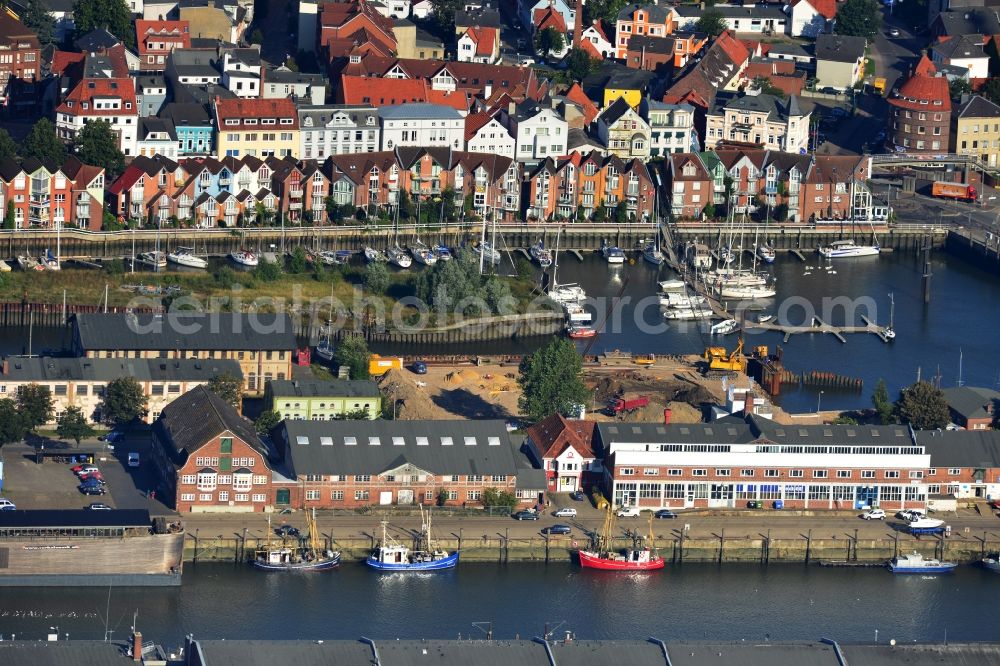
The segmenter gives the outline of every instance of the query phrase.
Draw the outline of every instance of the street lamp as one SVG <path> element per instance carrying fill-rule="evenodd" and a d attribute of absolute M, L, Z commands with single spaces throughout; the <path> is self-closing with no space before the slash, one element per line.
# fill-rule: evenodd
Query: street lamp
<path fill-rule="evenodd" d="M 820 414 L 821 403 L 822 397 L 825 391 L 821 390 L 820 390 L 818 395 L 816 412 Z"/>

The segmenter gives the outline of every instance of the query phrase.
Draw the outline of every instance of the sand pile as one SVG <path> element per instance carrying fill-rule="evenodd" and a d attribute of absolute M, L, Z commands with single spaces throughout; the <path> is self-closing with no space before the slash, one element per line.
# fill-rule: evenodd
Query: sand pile
<path fill-rule="evenodd" d="M 414 380 L 403 370 L 391 369 L 379 381 L 379 387 L 384 397 L 384 410 L 391 414 L 395 401 L 396 407 L 396 418 L 400 420 L 439 419 L 456 418 L 452 414 L 434 404 L 423 388 L 417 386 Z"/>

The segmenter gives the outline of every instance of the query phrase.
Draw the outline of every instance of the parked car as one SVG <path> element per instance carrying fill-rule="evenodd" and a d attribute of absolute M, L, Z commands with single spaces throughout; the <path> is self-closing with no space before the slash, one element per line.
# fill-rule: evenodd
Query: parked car
<path fill-rule="evenodd" d="M 886 515 L 884 510 L 876 508 L 870 509 L 862 514 L 861 517 L 866 520 L 885 520 Z"/>
<path fill-rule="evenodd" d="M 112 507 L 104 503 L 98 503 L 92 503 L 85 507 L 86 510 L 113 510 Z"/>
<path fill-rule="evenodd" d="M 104 435 L 99 436 L 98 441 L 116 442 L 123 439 L 124 435 L 121 431 L 112 430 Z"/>
<path fill-rule="evenodd" d="M 641 513 L 639 507 L 629 506 L 622 506 L 616 513 L 617 517 L 638 517 Z"/>
<path fill-rule="evenodd" d="M 895 27 L 891 28 L 887 31 L 887 35 L 892 38 L 896 38 L 900 37 L 900 33 L 901 34 L 899 29 Z"/>
<path fill-rule="evenodd" d="M 673 519 L 677 518 L 677 514 L 669 509 L 662 509 L 655 512 L 654 517 L 658 519 Z"/>
<path fill-rule="evenodd" d="M 553 515 L 557 517 L 577 517 L 577 509 L 570 507 L 565 507 L 553 512 Z"/>
<path fill-rule="evenodd" d="M 536 512 L 527 510 L 523 510 L 515 512 L 511 516 L 516 520 L 522 521 L 525 520 L 538 520 L 539 516 Z"/>
<path fill-rule="evenodd" d="M 583 491 L 578 490 L 570 493 L 570 498 L 575 501 L 583 501 L 585 498 Z"/>
<path fill-rule="evenodd" d="M 9 511 L 16 510 L 16 505 L 8 499 L 4 498 L 0 498 L 0 510 L 5 511 Z"/>
<path fill-rule="evenodd" d="M 101 495 L 106 494 L 107 491 L 105 487 L 99 484 L 90 485 L 86 484 L 81 484 L 78 488 L 81 493 L 87 495 Z"/>
<path fill-rule="evenodd" d="M 550 526 L 546 527 L 541 530 L 542 533 L 551 535 L 555 534 L 562 535 L 569 535 L 572 531 L 570 526 L 563 524 L 557 524 Z"/>
<path fill-rule="evenodd" d="M 139 453 L 135 452 L 129 452 L 127 458 L 127 463 L 129 467 L 140 467 L 140 457 Z"/>
<path fill-rule="evenodd" d="M 98 469 L 95 465 L 91 464 L 80 464 L 71 468 L 71 471 L 78 475 L 90 471 L 98 471 Z"/>
<path fill-rule="evenodd" d="M 275 528 L 275 533 L 279 536 L 283 538 L 298 538 L 300 535 L 300 531 L 296 527 L 288 525 L 283 525 Z"/>
<path fill-rule="evenodd" d="M 427 374 L 427 368 L 426 364 L 422 361 L 414 361 L 411 367 L 413 373 L 415 374 L 422 375 Z"/>
<path fill-rule="evenodd" d="M 102 484 L 106 483 L 103 476 L 100 472 L 94 472 L 86 474 L 80 475 L 79 479 L 81 483 L 92 482 L 97 482 Z"/>

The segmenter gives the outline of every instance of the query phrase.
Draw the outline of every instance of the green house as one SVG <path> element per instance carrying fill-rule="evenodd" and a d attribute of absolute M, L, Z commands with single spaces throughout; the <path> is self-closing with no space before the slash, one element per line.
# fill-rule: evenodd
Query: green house
<path fill-rule="evenodd" d="M 293 380 L 271 380 L 265 390 L 265 406 L 276 412 L 284 419 L 315 420 L 331 420 L 362 412 L 366 413 L 368 419 L 376 419 L 381 413 L 382 397 L 375 382 L 366 380 L 311 381 Z"/>

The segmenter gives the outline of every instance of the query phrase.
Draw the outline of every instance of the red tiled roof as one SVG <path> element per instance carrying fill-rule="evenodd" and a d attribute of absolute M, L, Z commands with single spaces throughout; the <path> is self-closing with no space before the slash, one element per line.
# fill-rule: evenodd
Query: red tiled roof
<path fill-rule="evenodd" d="M 84 61 L 86 54 L 84 53 L 62 51 L 56 50 L 53 55 L 51 70 L 55 75 L 64 75 L 67 69 Z"/>
<path fill-rule="evenodd" d="M 489 27 L 469 27 L 466 32 L 476 45 L 476 56 L 489 56 L 493 55 L 495 46 L 497 42 L 497 29 Z"/>
<path fill-rule="evenodd" d="M 107 117 L 138 115 L 134 82 L 131 78 L 111 78 L 107 79 L 83 79 L 73 88 L 56 110 L 59 113 L 76 116 L 96 117 L 109 116 Z M 105 109 L 96 109 L 94 102 L 95 97 L 105 98 L 112 97 L 121 99 L 121 108 Z"/>
<path fill-rule="evenodd" d="M 354 76 L 342 75 L 341 80 L 341 94 L 343 98 L 342 103 L 352 105 L 369 104 L 376 107 L 394 105 L 410 102 L 428 102 L 429 85 L 424 79 L 389 79 L 361 76 Z"/>
<path fill-rule="evenodd" d="M 599 52 L 596 46 L 589 39 L 581 39 L 580 48 L 589 54 L 592 59 L 603 60 L 604 58 L 603 54 Z"/>
<path fill-rule="evenodd" d="M 925 52 L 920 60 L 914 68 L 913 75 L 928 76 L 934 76 L 938 71 L 930 59 Z"/>
<path fill-rule="evenodd" d="M 135 20 L 138 50 L 140 56 L 147 52 L 147 39 L 151 37 L 155 39 L 168 39 L 172 42 L 179 41 L 184 48 L 190 47 L 190 38 L 189 21 L 185 20 Z M 158 51 L 171 49 L 153 49 Z"/>
<path fill-rule="evenodd" d="M 912 75 L 899 89 L 898 93 L 889 99 L 889 103 L 894 106 L 911 110 L 928 111 L 951 112 L 951 100 L 948 80 L 944 77 L 936 76 L 937 70 L 925 53 L 915 67 Z"/>
<path fill-rule="evenodd" d="M 561 13 L 554 8 L 551 4 L 548 8 L 535 9 L 533 17 L 533 23 L 537 32 L 550 27 L 555 29 L 564 35 L 568 32 L 565 20 Z"/>
<path fill-rule="evenodd" d="M 834 19 L 837 11 L 836 0 L 795 0 L 791 3 L 793 7 L 798 5 L 801 2 L 806 2 L 821 15 L 830 20 Z"/>
<path fill-rule="evenodd" d="M 566 98 L 578 104 L 583 110 L 585 123 L 590 124 L 599 113 L 596 105 L 584 92 L 578 81 L 565 93 Z"/>
<path fill-rule="evenodd" d="M 607 31 L 605 31 L 600 20 L 595 20 L 591 26 L 595 29 L 605 41 L 612 42 L 607 36 Z"/>
<path fill-rule="evenodd" d="M 730 31 L 726 30 L 719 35 L 716 40 L 716 44 L 730 59 L 733 63 L 740 64 L 746 61 L 750 56 L 750 51 L 744 43 L 737 39 Z"/>
<path fill-rule="evenodd" d="M 463 113 L 468 113 L 472 101 L 468 94 L 460 90 L 453 92 L 449 91 L 433 90 L 428 86 L 426 102 L 449 106 Z"/>
<path fill-rule="evenodd" d="M 264 131 L 285 131 L 298 128 L 298 117 L 295 103 L 290 99 L 222 99 L 216 96 L 215 103 L 215 110 L 217 126 L 222 131 L 231 128 L 241 128 L 245 125 L 242 121 L 235 125 L 227 125 L 225 120 L 234 119 L 241 121 L 247 119 L 254 119 L 258 121 L 252 127 Z M 279 124 L 273 125 L 260 125 L 260 119 L 279 119 Z M 280 119 L 292 119 L 292 124 L 280 124 Z"/>
<path fill-rule="evenodd" d="M 472 139 L 479 130 L 490 122 L 493 117 L 492 113 L 485 112 L 481 113 L 472 113 L 465 117 L 465 138 L 466 142 Z"/>
<path fill-rule="evenodd" d="M 588 420 L 568 420 L 560 414 L 556 413 L 528 428 L 527 434 L 543 458 L 549 459 L 558 457 L 568 448 L 572 448 L 580 455 L 585 458 L 596 458 L 598 454 L 595 445 L 595 437 L 596 423 Z"/>

